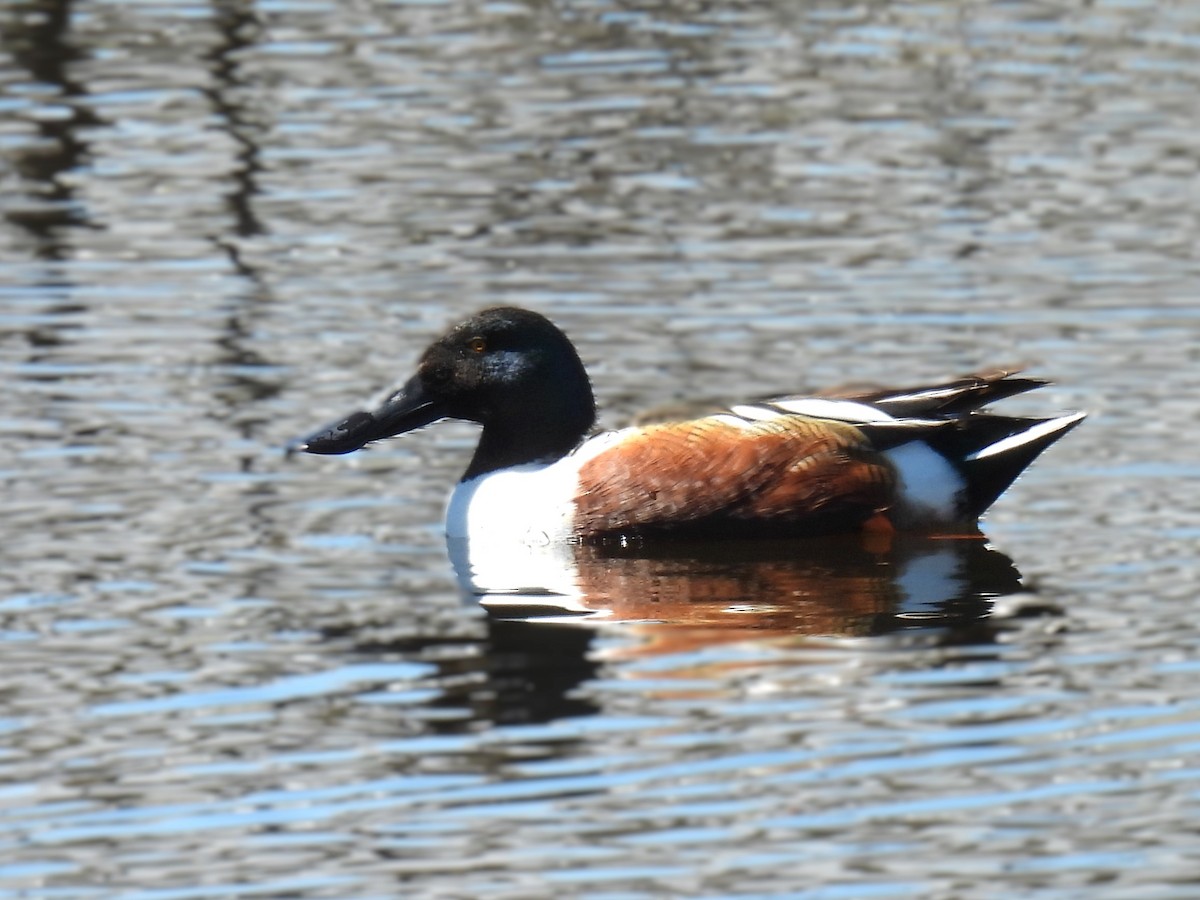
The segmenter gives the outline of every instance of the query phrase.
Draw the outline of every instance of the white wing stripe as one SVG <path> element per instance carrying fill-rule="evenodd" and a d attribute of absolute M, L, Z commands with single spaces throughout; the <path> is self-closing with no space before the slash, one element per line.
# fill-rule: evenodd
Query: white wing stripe
<path fill-rule="evenodd" d="M 780 418 L 784 413 L 780 410 L 769 406 L 747 405 L 736 405 L 731 407 L 730 411 L 736 415 L 752 421 L 758 421 L 776 419 Z"/>
<path fill-rule="evenodd" d="M 894 421 L 895 417 L 871 406 L 855 401 L 797 397 L 798 398 L 782 398 L 771 401 L 772 406 L 789 413 L 817 418 L 831 419 L 853 423 Z"/>

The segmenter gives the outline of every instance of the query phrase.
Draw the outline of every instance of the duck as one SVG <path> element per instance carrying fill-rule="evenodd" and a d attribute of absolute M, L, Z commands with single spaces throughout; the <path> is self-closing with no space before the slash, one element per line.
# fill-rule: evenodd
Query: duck
<path fill-rule="evenodd" d="M 519 307 L 494 307 L 456 323 L 423 352 L 410 379 L 371 404 L 290 443 L 288 453 L 343 454 L 450 418 L 482 425 L 477 446 L 446 507 L 445 530 L 449 539 L 533 545 L 685 539 L 782 538 L 874 531 L 942 531 L 971 528 L 1034 459 L 1084 419 L 1084 412 L 1047 417 L 1016 417 L 984 411 L 984 406 L 1049 384 L 1008 367 L 911 388 L 864 387 L 750 401 L 707 413 L 597 432 L 594 392 L 580 355 L 565 333 L 543 314 Z"/>

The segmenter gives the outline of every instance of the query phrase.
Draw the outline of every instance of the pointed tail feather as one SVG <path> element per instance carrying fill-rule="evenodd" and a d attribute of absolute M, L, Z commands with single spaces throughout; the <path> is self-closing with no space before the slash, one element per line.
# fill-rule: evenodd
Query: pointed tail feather
<path fill-rule="evenodd" d="M 824 392 L 820 395 L 836 399 L 851 399 L 872 405 L 898 418 L 962 415 L 979 409 L 984 406 L 1047 385 L 1047 380 L 1029 377 L 1016 377 L 1022 370 L 1018 367 L 1003 367 L 967 375 L 948 382 L 903 389 L 889 388 L 883 389 L 866 386 L 848 386 Z"/>
<path fill-rule="evenodd" d="M 1086 413 L 1077 413 L 1055 418 L 1030 420 L 1029 426 L 993 442 L 965 456 L 959 466 L 966 479 L 968 514 L 974 518 L 980 516 L 1013 482 L 1036 457 L 1085 418 Z"/>

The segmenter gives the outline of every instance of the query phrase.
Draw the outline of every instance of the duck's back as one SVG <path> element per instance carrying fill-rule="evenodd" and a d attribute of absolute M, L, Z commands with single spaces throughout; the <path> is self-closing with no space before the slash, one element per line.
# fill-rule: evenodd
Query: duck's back
<path fill-rule="evenodd" d="M 580 465 L 573 520 L 576 534 L 586 537 L 631 533 L 646 535 L 781 535 L 849 530 L 889 505 L 895 486 L 895 470 L 859 429 L 840 421 L 786 414 L 756 419 L 730 412 L 682 422 L 663 423 L 625 430 L 617 442 Z"/>

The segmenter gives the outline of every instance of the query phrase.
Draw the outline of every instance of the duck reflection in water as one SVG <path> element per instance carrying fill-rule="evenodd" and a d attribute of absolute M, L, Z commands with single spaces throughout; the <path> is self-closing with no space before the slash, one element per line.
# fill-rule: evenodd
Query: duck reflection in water
<path fill-rule="evenodd" d="M 852 535 L 784 541 L 718 541 L 632 545 L 554 545 L 526 549 L 524 558 L 514 558 L 511 546 L 503 561 L 463 540 L 449 540 L 450 555 L 463 592 L 498 619 L 602 625 L 616 622 L 637 633 L 643 642 L 627 651 L 640 654 L 674 652 L 738 640 L 808 636 L 848 637 L 878 635 L 919 627 L 940 629 L 945 639 L 984 637 L 979 630 L 995 599 L 1022 591 L 1020 574 L 1009 557 L 989 546 L 980 533 L 936 537 L 909 535 L 869 536 Z"/>
<path fill-rule="evenodd" d="M 691 653 L 738 642 L 766 642 L 792 650 L 794 644 L 836 638 L 918 634 L 920 645 L 987 644 L 1004 628 L 1005 619 L 989 618 L 994 599 L 1021 591 L 1020 577 L 1011 560 L 976 535 L 943 538 L 911 537 L 866 541 L 853 537 L 786 541 L 692 542 L 680 545 L 604 546 L 576 545 L 555 560 L 509 557 L 509 574 L 546 572 L 549 560 L 560 565 L 554 585 L 485 582 L 486 571 L 473 567 L 471 549 L 461 540 L 448 544 L 466 598 L 487 610 L 486 630 L 469 652 L 452 652 L 462 638 L 405 636 L 385 644 L 357 639 L 356 651 L 370 656 L 419 654 L 432 648 L 439 689 L 427 703 L 448 713 L 430 717 L 424 726 L 439 734 L 473 733 L 481 724 L 535 724 L 596 714 L 604 708 L 597 695 L 577 688 L 598 677 L 606 663 L 661 656 L 672 664 L 654 669 L 655 678 L 669 681 L 730 668 L 796 658 L 793 654 L 752 653 L 753 664 L 741 655 Z M 548 756 L 569 755 L 582 737 L 565 735 L 538 743 Z M 630 640 L 597 641 L 608 625 Z M 352 628 L 328 637 L 354 636 Z M 718 677 L 710 688 L 718 692 L 724 682 Z"/>

